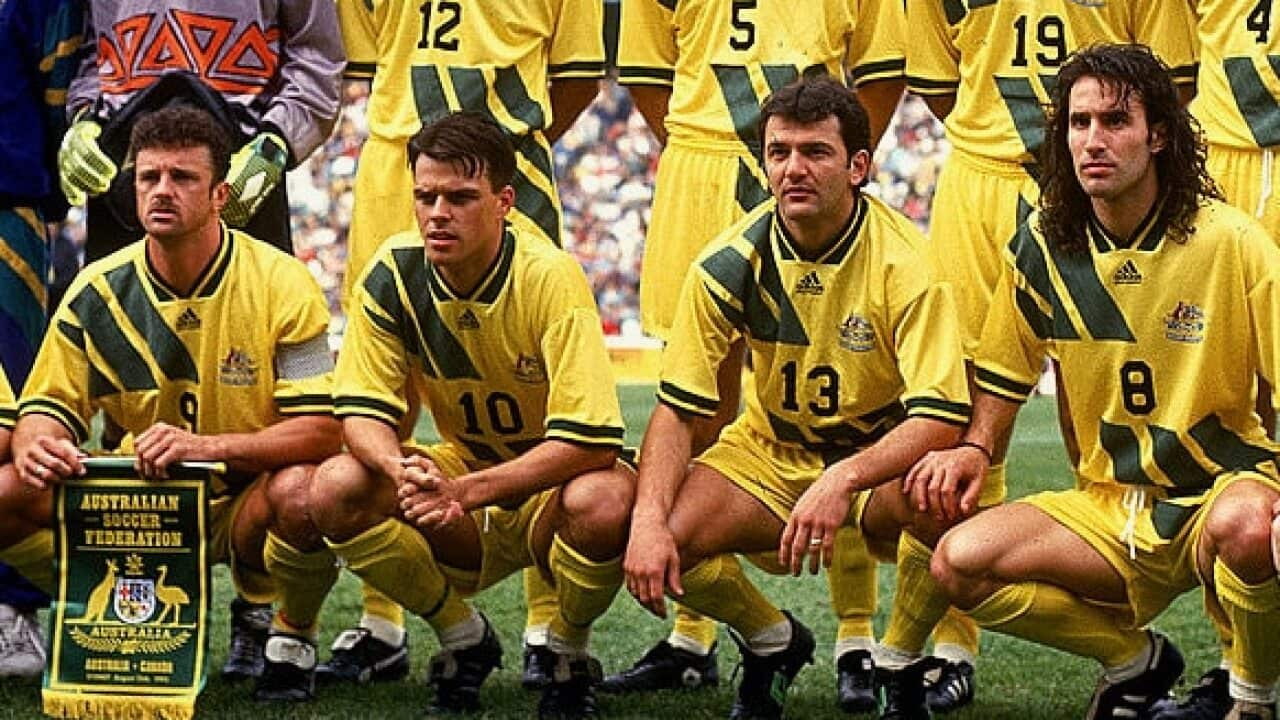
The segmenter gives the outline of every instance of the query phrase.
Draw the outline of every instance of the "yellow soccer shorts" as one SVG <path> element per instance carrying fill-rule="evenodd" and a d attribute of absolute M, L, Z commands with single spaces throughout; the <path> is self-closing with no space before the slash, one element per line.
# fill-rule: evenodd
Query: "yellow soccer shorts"
<path fill-rule="evenodd" d="M 1280 491 L 1280 482 L 1256 472 L 1245 471 L 1221 475 L 1210 490 L 1202 495 L 1179 499 L 1163 499 L 1163 491 L 1152 486 L 1145 489 L 1146 497 L 1137 497 L 1142 508 L 1131 512 L 1126 506 L 1126 496 L 1132 502 L 1141 488 L 1113 483 L 1091 483 L 1082 489 L 1042 492 L 1019 500 L 1040 509 L 1093 547 L 1122 577 L 1127 589 L 1129 617 L 1123 620 L 1133 627 L 1142 627 L 1148 624 L 1177 597 L 1203 582 L 1196 563 L 1196 552 L 1209 508 L 1231 483 L 1244 479 L 1256 481 Z M 1130 533 L 1129 522 L 1134 521 Z"/>
<path fill-rule="evenodd" d="M 965 358 L 974 357 L 1003 262 L 1002 254 L 1016 231 L 1020 218 L 1034 206 L 1040 192 L 1034 180 L 1017 164 L 996 162 L 956 150 L 952 153 L 940 174 L 933 201 L 929 234 L 929 255 L 935 279 L 950 283 L 956 300 Z"/>
<path fill-rule="evenodd" d="M 659 161 L 650 223 L 646 237 L 640 281 L 641 322 L 647 334 L 666 340 L 673 322 L 681 289 L 689 268 L 705 245 L 743 216 L 751 208 L 768 197 L 767 182 L 757 159 L 747 154 L 742 145 L 730 143 L 698 145 L 673 139 L 664 150 Z"/>
<path fill-rule="evenodd" d="M 487 588 L 515 572 L 538 564 L 533 542 L 533 531 L 558 490 L 553 488 L 532 496 L 511 510 L 492 506 L 469 513 L 479 530 L 481 549 L 481 567 L 479 572 L 450 567 L 441 563 L 439 567 L 453 588 L 464 596 L 469 596 Z M 407 453 L 417 452 L 429 457 L 447 477 L 457 477 L 470 471 L 466 457 L 454 444 L 441 443 L 429 446 L 406 446 Z"/>
<path fill-rule="evenodd" d="M 739 419 L 724 429 L 716 442 L 694 461 L 720 473 L 740 488 L 763 504 L 784 523 L 789 520 L 791 511 L 802 495 L 821 475 L 826 466 L 820 453 L 793 446 L 777 443 L 751 430 L 743 420 Z M 854 497 L 844 525 L 859 527 L 863 510 L 869 497 L 869 492 L 859 492 Z"/>
<path fill-rule="evenodd" d="M 232 529 L 248 495 L 267 482 L 270 473 L 262 473 L 236 494 L 210 498 L 208 505 L 208 559 L 211 564 L 227 563 L 231 569 L 233 583 L 239 595 L 252 602 L 267 603 L 275 600 L 276 592 L 274 585 L 266 571 L 242 565 L 237 560 L 232 541 Z"/>
<path fill-rule="evenodd" d="M 1275 241 L 1280 242 L 1280 160 L 1272 149 L 1256 149 L 1244 150 L 1218 145 L 1210 145 L 1208 149 L 1207 170 L 1224 192 L 1227 202 L 1258 220 L 1270 233 Z"/>

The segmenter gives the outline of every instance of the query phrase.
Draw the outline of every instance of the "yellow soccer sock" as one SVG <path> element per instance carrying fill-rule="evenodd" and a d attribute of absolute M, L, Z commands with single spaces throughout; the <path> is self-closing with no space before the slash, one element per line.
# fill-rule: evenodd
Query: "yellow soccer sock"
<path fill-rule="evenodd" d="M 674 603 L 674 611 L 675 619 L 668 643 L 674 647 L 703 656 L 709 654 L 718 637 L 718 622 L 701 614 L 680 603 Z"/>
<path fill-rule="evenodd" d="M 724 622 L 748 639 L 765 630 L 787 621 L 781 611 L 768 601 L 746 577 L 737 558 L 731 555 L 721 555 L 705 560 L 682 574 L 682 583 L 686 594 L 680 599 L 691 608 L 703 614 Z"/>
<path fill-rule="evenodd" d="M 362 626 L 381 623 L 384 628 L 394 628 L 400 630 L 399 634 L 402 638 L 405 625 L 405 617 L 403 608 L 393 600 L 366 582 L 362 586 L 362 607 L 363 617 L 361 622 Z M 372 619 L 372 623 L 365 622 Z"/>
<path fill-rule="evenodd" d="M 949 599 L 934 580 L 930 572 L 932 550 L 904 530 L 899 537 L 897 561 L 897 581 L 890 620 L 881 642 L 887 647 L 917 656 L 922 652 L 930 634 L 950 607 Z"/>
<path fill-rule="evenodd" d="M 857 649 L 868 649 L 874 642 L 872 619 L 877 607 L 878 579 L 878 563 L 871 553 L 861 532 L 854 527 L 842 527 L 837 531 L 832 565 L 827 574 L 829 593 L 838 624 L 835 652 L 837 658 L 845 652 Z"/>
<path fill-rule="evenodd" d="M 1148 634 L 1142 630 L 1121 628 L 1111 615 L 1096 605 L 1083 601 L 1060 587 L 1045 583 L 1023 582 L 1002 587 L 968 613 L 979 625 L 1081 656 L 1095 658 L 1106 668 L 1121 667 L 1149 649 Z"/>
<path fill-rule="evenodd" d="M 274 533 L 269 531 L 264 546 L 263 555 L 266 568 L 276 583 L 279 593 L 279 606 L 275 618 L 281 625 L 298 633 L 315 630 L 320 610 L 328 593 L 339 575 L 335 556 L 327 547 L 308 553 L 301 552 L 284 541 Z"/>
<path fill-rule="evenodd" d="M 1232 676 L 1250 685 L 1272 687 L 1280 678 L 1280 643 L 1276 642 L 1277 628 L 1280 628 L 1280 582 L 1274 576 L 1258 584 L 1248 584 L 1238 577 L 1219 557 L 1214 563 L 1213 572 L 1217 598 L 1230 621 L 1233 632 L 1233 641 L 1230 655 Z"/>
<path fill-rule="evenodd" d="M 343 559 L 350 570 L 398 604 L 421 616 L 439 633 L 472 618 L 474 612 L 450 587 L 435 561 L 429 543 L 415 530 L 397 519 L 389 519 L 344 543 L 328 543 L 335 554 Z"/>
<path fill-rule="evenodd" d="M 592 623 L 607 611 L 623 580 L 621 556 L 602 562 L 591 560 L 570 547 L 558 533 L 553 540 L 549 555 L 549 563 L 556 581 L 558 611 L 550 624 L 549 643 L 556 652 L 585 652 Z"/>
<path fill-rule="evenodd" d="M 40 529 L 15 544 L 0 550 L 0 558 L 35 586 L 50 595 L 54 595 L 53 558 L 54 535 L 52 529 Z"/>
<path fill-rule="evenodd" d="M 972 663 L 979 652 L 979 629 L 977 623 L 967 615 L 953 607 L 949 607 L 934 629 L 934 655 L 955 662 L 962 660 Z"/>
<path fill-rule="evenodd" d="M 553 620 L 561 612 L 557 603 L 557 590 L 546 581 L 539 569 L 535 567 L 527 567 L 523 572 L 524 591 L 527 610 L 524 637 L 526 645 L 547 645 L 547 632 Z"/>

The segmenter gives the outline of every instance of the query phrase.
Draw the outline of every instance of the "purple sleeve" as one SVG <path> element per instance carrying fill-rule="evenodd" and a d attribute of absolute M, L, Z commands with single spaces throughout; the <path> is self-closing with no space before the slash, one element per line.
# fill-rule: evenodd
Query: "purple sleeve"
<path fill-rule="evenodd" d="M 292 151 L 291 165 L 304 161 L 328 136 L 338 115 L 340 82 L 345 60 L 335 3 L 330 0 L 281 0 L 279 11 L 282 45 L 277 91 L 271 100 L 262 119 L 282 132 Z"/>

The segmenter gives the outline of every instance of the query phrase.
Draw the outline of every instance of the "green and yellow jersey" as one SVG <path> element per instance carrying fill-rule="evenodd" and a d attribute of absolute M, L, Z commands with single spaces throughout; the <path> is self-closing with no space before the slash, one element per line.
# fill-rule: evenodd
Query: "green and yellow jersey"
<path fill-rule="evenodd" d="M 977 355 L 977 385 L 983 390 L 1014 402 L 1024 401 L 1039 377 L 1046 352 L 1057 357 L 1080 451 L 1078 473 L 1082 481 L 1164 486 L 1172 495 L 1203 492 L 1224 472 L 1258 467 L 1274 476 L 1277 445 L 1269 440 L 1253 407 L 1259 375 L 1275 387 L 1280 356 L 1280 251 L 1261 226 L 1236 209 L 1214 200 L 1201 209 L 1194 221 L 1195 231 L 1184 243 L 1169 237 L 1155 209 L 1128 243 L 1109 235 L 1095 220 L 1089 225 L 1089 251 L 1070 254 L 1047 244 L 1036 228 L 1039 216 L 1033 214 L 1010 244 L 1009 263 L 996 292 Z"/>
<path fill-rule="evenodd" d="M 1044 112 L 1058 69 L 1072 51 L 1097 43 L 1142 43 L 1150 46 L 1172 70 L 1176 83 L 1187 85 L 1195 80 L 1195 33 L 1190 11 L 1182 2 L 1152 2 L 1144 0 L 907 0 L 907 15 L 912 34 L 907 59 L 907 88 L 918 95 L 955 95 L 955 105 L 944 121 L 949 141 L 959 151 L 996 161 L 1032 165 L 1044 136 Z"/>
<path fill-rule="evenodd" d="M 1280 145 L 1280 26 L 1280 13 L 1273 14 L 1273 1 L 1241 2 L 1237 0 L 1189 0 L 1198 18 L 1200 61 L 1196 95 L 1190 109 L 1199 121 L 1209 143 L 1245 150 Z"/>
<path fill-rule="evenodd" d="M 248 235 L 222 227 L 219 249 L 190 294 L 181 294 L 163 282 L 148 262 L 145 241 L 139 241 L 85 268 L 76 278 L 54 316 L 21 399 L 20 414 L 41 413 L 55 418 L 70 430 L 79 444 L 89 439 L 89 421 L 99 409 L 133 436 L 162 421 L 202 435 L 256 432 L 288 416 L 332 413 L 332 362 L 327 336 L 330 314 L 321 290 L 303 263 Z"/>
<path fill-rule="evenodd" d="M 752 0 L 748 3 L 728 0 L 628 0 L 622 3 L 618 57 L 620 83 L 669 86 L 672 91 L 665 123 L 671 139 L 710 146 L 728 144 L 760 157 L 756 126 L 761 102 L 772 92 L 808 73 L 821 72 L 839 78 L 850 77 L 856 86 L 873 80 L 903 77 L 905 20 L 901 0 Z"/>
<path fill-rule="evenodd" d="M 923 255 L 925 240 L 906 218 L 865 195 L 830 248 L 813 260 L 803 258 L 777 216 L 775 201 L 769 200 L 707 246 L 686 281 L 669 342 L 664 350 L 658 399 L 681 412 L 711 416 L 719 404 L 715 373 L 733 341 L 745 337 L 751 356 L 753 386 L 746 396 L 745 422 L 758 436 L 825 454 L 843 455 L 872 443 L 905 418 L 919 415 L 961 425 L 968 421 L 970 409 L 961 346 L 948 286 L 933 282 Z"/>
<path fill-rule="evenodd" d="M 15 397 L 3 368 L 0 366 L 0 429 L 12 430 L 16 423 L 17 413 L 17 407 Z"/>
<path fill-rule="evenodd" d="M 571 256 L 544 243 L 530 242 L 509 225 L 498 258 L 481 283 L 466 297 L 453 291 L 426 258 L 421 238 L 416 232 L 398 234 L 383 244 L 360 281 L 339 360 L 335 390 L 335 410 L 340 417 L 362 416 L 380 420 L 396 428 L 408 408 L 402 389 L 411 378 L 443 439 L 465 452 L 472 470 L 512 459 L 547 439 L 621 449 L 624 429 L 595 302 L 581 268 Z"/>
<path fill-rule="evenodd" d="M 521 160 L 516 180 L 518 209 L 541 227 L 546 236 L 559 244 L 559 219 L 550 146 L 542 133 L 553 121 L 548 82 L 553 79 L 596 78 L 604 76 L 603 7 L 599 0 L 516 0 L 486 3 L 465 3 L 454 0 L 337 0 L 348 61 L 347 77 L 373 79 L 367 114 L 370 137 L 402 145 L 425 124 L 462 109 L 487 113 L 511 133 Z"/>

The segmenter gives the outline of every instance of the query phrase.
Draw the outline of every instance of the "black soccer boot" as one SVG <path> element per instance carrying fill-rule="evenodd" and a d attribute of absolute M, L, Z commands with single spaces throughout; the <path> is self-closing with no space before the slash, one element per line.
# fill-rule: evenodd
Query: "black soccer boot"
<path fill-rule="evenodd" d="M 927 703 L 926 694 L 926 675 L 934 670 L 941 669 L 946 661 L 938 658 L 926 656 L 899 670 L 891 670 L 880 667 L 876 667 L 876 681 L 880 695 L 880 720 L 930 720 L 932 716 Z"/>
<path fill-rule="evenodd" d="M 674 647 L 664 640 L 653 647 L 631 667 L 616 674 L 606 677 L 599 687 L 602 692 L 619 694 L 670 689 L 693 689 L 717 686 L 719 681 L 716 643 L 705 656 Z"/>
<path fill-rule="evenodd" d="M 332 643 L 330 660 L 316 667 L 316 681 L 321 684 L 347 683 L 362 684 L 403 679 L 410 670 L 407 635 L 399 646 L 393 646 L 374 637 L 370 630 L 358 627 L 346 630 L 339 634 Z"/>
<path fill-rule="evenodd" d="M 479 710 L 479 692 L 481 684 L 494 669 L 501 667 L 502 649 L 489 620 L 482 613 L 481 618 L 485 626 L 483 637 L 479 643 L 459 650 L 442 651 L 431 658 L 427 680 L 435 692 L 435 698 L 428 708 L 428 713 L 432 715 L 465 713 Z"/>
<path fill-rule="evenodd" d="M 842 711 L 853 714 L 870 712 L 876 709 L 877 703 L 875 684 L 875 665 L 870 652 L 865 650 L 854 650 L 842 654 L 837 661 L 837 697 L 838 705 Z"/>
<path fill-rule="evenodd" d="M 554 653 L 548 654 L 540 651 L 546 650 L 546 645 L 536 645 L 525 643 L 523 648 L 521 686 L 527 690 L 539 690 L 546 687 L 551 681 L 551 667 L 546 665 L 548 658 L 554 659 Z"/>
<path fill-rule="evenodd" d="M 1153 647 L 1151 659 L 1147 667 L 1137 676 L 1117 683 L 1110 683 L 1104 678 L 1099 682 L 1086 716 L 1086 720 L 1124 720 L 1148 716 L 1150 708 L 1160 699 L 1166 697 L 1183 672 L 1184 662 L 1180 652 L 1164 635 L 1148 631 Z"/>
<path fill-rule="evenodd" d="M 815 641 L 811 631 L 792 617 L 789 612 L 783 611 L 791 627 L 792 637 L 787 647 L 779 652 L 762 656 L 751 652 L 742 641 L 735 637 L 741 652 L 743 674 L 736 699 L 729 716 L 730 720 L 778 720 L 782 717 L 787 692 L 795 677 L 805 664 L 812 663 Z"/>
<path fill-rule="evenodd" d="M 314 696 L 315 674 L 317 653 L 314 642 L 306 637 L 284 633 L 272 633 L 264 646 L 264 669 L 256 680 L 253 695 L 254 699 L 261 702 L 301 702 L 310 700 Z"/>
<path fill-rule="evenodd" d="M 1162 699 L 1152 707 L 1152 720 L 1223 720 L 1232 707 L 1232 701 L 1229 694 L 1229 672 L 1221 668 L 1213 668 L 1202 675 L 1196 686 L 1192 688 L 1187 698 L 1180 703 L 1170 699 Z"/>
<path fill-rule="evenodd" d="M 531 649 L 540 656 L 539 660 L 549 671 L 548 682 L 544 688 L 538 707 L 539 720 L 577 720 L 597 717 L 599 713 L 595 689 L 602 679 L 601 664 L 593 657 L 572 657 L 557 654 L 546 647 L 535 646 Z"/>
<path fill-rule="evenodd" d="M 941 668 L 936 679 L 926 683 L 926 701 L 929 709 L 936 713 L 947 713 L 970 704 L 974 700 L 976 689 L 975 668 L 969 661 L 952 662 L 943 660 L 945 664 Z"/>
<path fill-rule="evenodd" d="M 264 671 L 264 662 L 263 653 L 273 616 L 272 607 L 267 604 L 255 604 L 238 597 L 230 603 L 231 627 L 228 655 L 222 669 L 223 680 L 232 682 L 259 677 Z"/>

